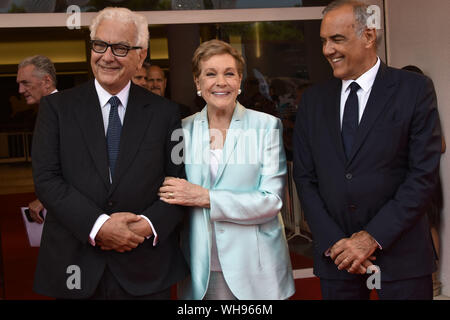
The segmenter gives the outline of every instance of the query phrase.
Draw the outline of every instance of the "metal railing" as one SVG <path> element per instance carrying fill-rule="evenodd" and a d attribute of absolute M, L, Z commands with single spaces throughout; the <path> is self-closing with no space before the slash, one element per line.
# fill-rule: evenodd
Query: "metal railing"
<path fill-rule="evenodd" d="M 0 163 L 28 162 L 32 161 L 31 160 L 31 152 L 32 132 L 26 131 L 20 132 L 4 132 L 0 133 Z"/>
<path fill-rule="evenodd" d="M 287 174 L 287 181 L 285 189 L 285 195 L 283 207 L 281 211 L 283 219 L 287 233 L 287 241 L 297 236 L 302 237 L 309 241 L 312 241 L 311 234 L 309 227 L 305 219 L 301 204 L 298 195 L 293 177 L 293 165 L 292 161 L 288 161 L 287 164 L 288 173 Z"/>

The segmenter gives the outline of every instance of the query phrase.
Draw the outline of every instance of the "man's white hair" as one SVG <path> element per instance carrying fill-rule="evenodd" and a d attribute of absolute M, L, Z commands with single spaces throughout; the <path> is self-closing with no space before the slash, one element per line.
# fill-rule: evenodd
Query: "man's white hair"
<path fill-rule="evenodd" d="M 92 41 L 95 38 L 97 29 L 99 25 L 103 20 L 108 19 L 116 21 L 124 24 L 131 23 L 135 25 L 137 32 L 136 39 L 136 43 L 132 46 L 139 46 L 147 50 L 149 41 L 148 23 L 147 19 L 143 16 L 132 11 L 126 8 L 112 7 L 107 7 L 99 12 L 99 13 L 93 20 L 90 26 L 90 37 Z"/>

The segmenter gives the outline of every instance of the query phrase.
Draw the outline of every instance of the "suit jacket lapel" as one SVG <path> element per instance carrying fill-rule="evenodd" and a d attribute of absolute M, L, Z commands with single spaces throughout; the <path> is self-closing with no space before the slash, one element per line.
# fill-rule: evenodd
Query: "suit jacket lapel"
<path fill-rule="evenodd" d="M 348 163 L 349 164 L 356 154 L 379 116 L 384 111 L 387 106 L 387 103 L 395 90 L 395 83 L 392 78 L 388 76 L 388 67 L 383 63 L 381 63 L 371 91 L 370 95 L 359 126 L 357 132 L 356 137 Z"/>
<path fill-rule="evenodd" d="M 238 141 L 242 135 L 243 123 L 243 119 L 245 112 L 245 108 L 238 102 L 237 102 L 227 134 L 227 136 L 224 145 L 222 156 L 222 160 L 220 163 L 214 185 L 218 183 L 223 172 L 235 150 Z"/>
<path fill-rule="evenodd" d="M 200 149 L 201 155 L 194 155 L 194 157 L 201 157 L 201 164 L 202 162 L 201 171 L 201 185 L 205 188 L 210 188 L 210 151 L 210 140 L 209 127 L 207 115 L 207 107 L 204 107 L 200 113 L 197 117 L 194 123 L 194 131 L 192 137 L 192 142 L 199 141 L 201 142 L 201 147 Z M 196 148 L 197 146 L 191 148 Z"/>
<path fill-rule="evenodd" d="M 84 136 L 85 142 L 95 165 L 104 183 L 106 188 L 110 188 L 109 176 L 109 172 L 107 150 L 106 141 L 102 113 L 97 94 L 95 90 L 94 82 L 92 80 L 86 84 L 86 95 L 80 97 L 79 101 L 76 103 L 74 113 Z"/>
<path fill-rule="evenodd" d="M 326 113 L 325 113 L 328 124 L 328 128 L 330 129 L 331 136 L 334 140 L 334 144 L 336 147 L 338 155 L 345 164 L 346 158 L 343 146 L 341 135 L 340 112 L 340 105 L 341 93 L 342 81 L 338 79 L 333 79 L 330 87 L 330 91 L 324 95 L 327 100 L 325 103 Z"/>
<path fill-rule="evenodd" d="M 111 194 L 117 186 L 122 176 L 130 165 L 141 145 L 142 140 L 147 130 L 147 128 L 153 115 L 152 108 L 145 108 L 150 105 L 144 101 L 147 101 L 140 93 L 136 86 L 132 83 L 130 87 L 129 99 L 128 101 L 122 128 L 119 150 L 119 154 L 116 162 L 115 175 L 112 179 L 112 185 L 109 193 Z"/>

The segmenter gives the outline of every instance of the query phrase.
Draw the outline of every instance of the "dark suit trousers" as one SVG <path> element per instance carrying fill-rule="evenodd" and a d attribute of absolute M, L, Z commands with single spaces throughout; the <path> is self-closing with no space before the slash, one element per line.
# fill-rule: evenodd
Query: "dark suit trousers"
<path fill-rule="evenodd" d="M 163 290 L 163 291 L 152 294 L 140 296 L 133 296 L 123 289 L 110 270 L 106 267 L 103 275 L 93 295 L 88 299 L 93 300 L 170 300 L 171 294 L 170 288 Z"/>
<path fill-rule="evenodd" d="M 380 289 L 377 289 L 378 296 L 380 300 L 431 300 L 433 297 L 432 275 L 422 277 L 393 281 L 381 281 L 380 285 Z M 369 300 L 371 290 L 368 289 L 366 283 L 368 276 L 361 276 L 360 281 L 348 280 L 340 280 L 320 279 L 321 291 L 323 300 Z"/>

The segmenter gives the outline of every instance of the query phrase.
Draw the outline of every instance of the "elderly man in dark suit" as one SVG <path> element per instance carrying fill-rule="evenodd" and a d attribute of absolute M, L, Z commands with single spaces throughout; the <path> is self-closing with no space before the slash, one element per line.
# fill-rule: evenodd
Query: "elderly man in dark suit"
<path fill-rule="evenodd" d="M 178 227 L 184 213 L 182 208 L 160 201 L 157 192 L 166 176 L 185 177 L 184 167 L 171 161 L 171 133 L 181 126 L 177 105 L 133 84 L 130 80 L 145 59 L 148 45 L 148 23 L 144 17 L 123 8 L 105 8 L 91 23 L 91 66 L 96 79 L 77 87 L 42 98 L 33 141 L 33 172 L 37 195 L 48 211 L 43 233 L 34 286 L 36 293 L 61 298 L 124 299 L 169 299 L 171 285 L 184 278 L 189 272 L 178 246 Z"/>
<path fill-rule="evenodd" d="M 40 99 L 44 96 L 57 92 L 56 85 L 57 84 L 56 71 L 54 64 L 48 57 L 41 55 L 36 55 L 25 58 L 18 64 L 17 81 L 19 88 L 19 93 L 26 99 L 26 103 L 30 105 L 39 104 Z M 36 199 L 28 204 L 31 219 L 38 223 L 43 223 L 44 219 L 41 211 L 45 208 L 39 200 L 40 199 Z"/>
<path fill-rule="evenodd" d="M 369 299 L 371 264 L 378 265 L 378 294 L 381 299 L 432 299 L 432 273 L 435 269 L 432 244 L 427 218 L 425 213 L 438 178 L 441 138 L 435 91 L 431 80 L 421 75 L 388 67 L 376 56 L 377 31 L 367 26 L 368 14 L 366 4 L 356 1 L 335 1 L 325 8 L 320 33 L 323 44 L 323 53 L 333 69 L 334 79 L 308 89 L 302 97 L 294 132 L 294 177 L 306 217 L 313 234 L 315 245 L 314 271 L 321 281 L 323 299 Z"/>

